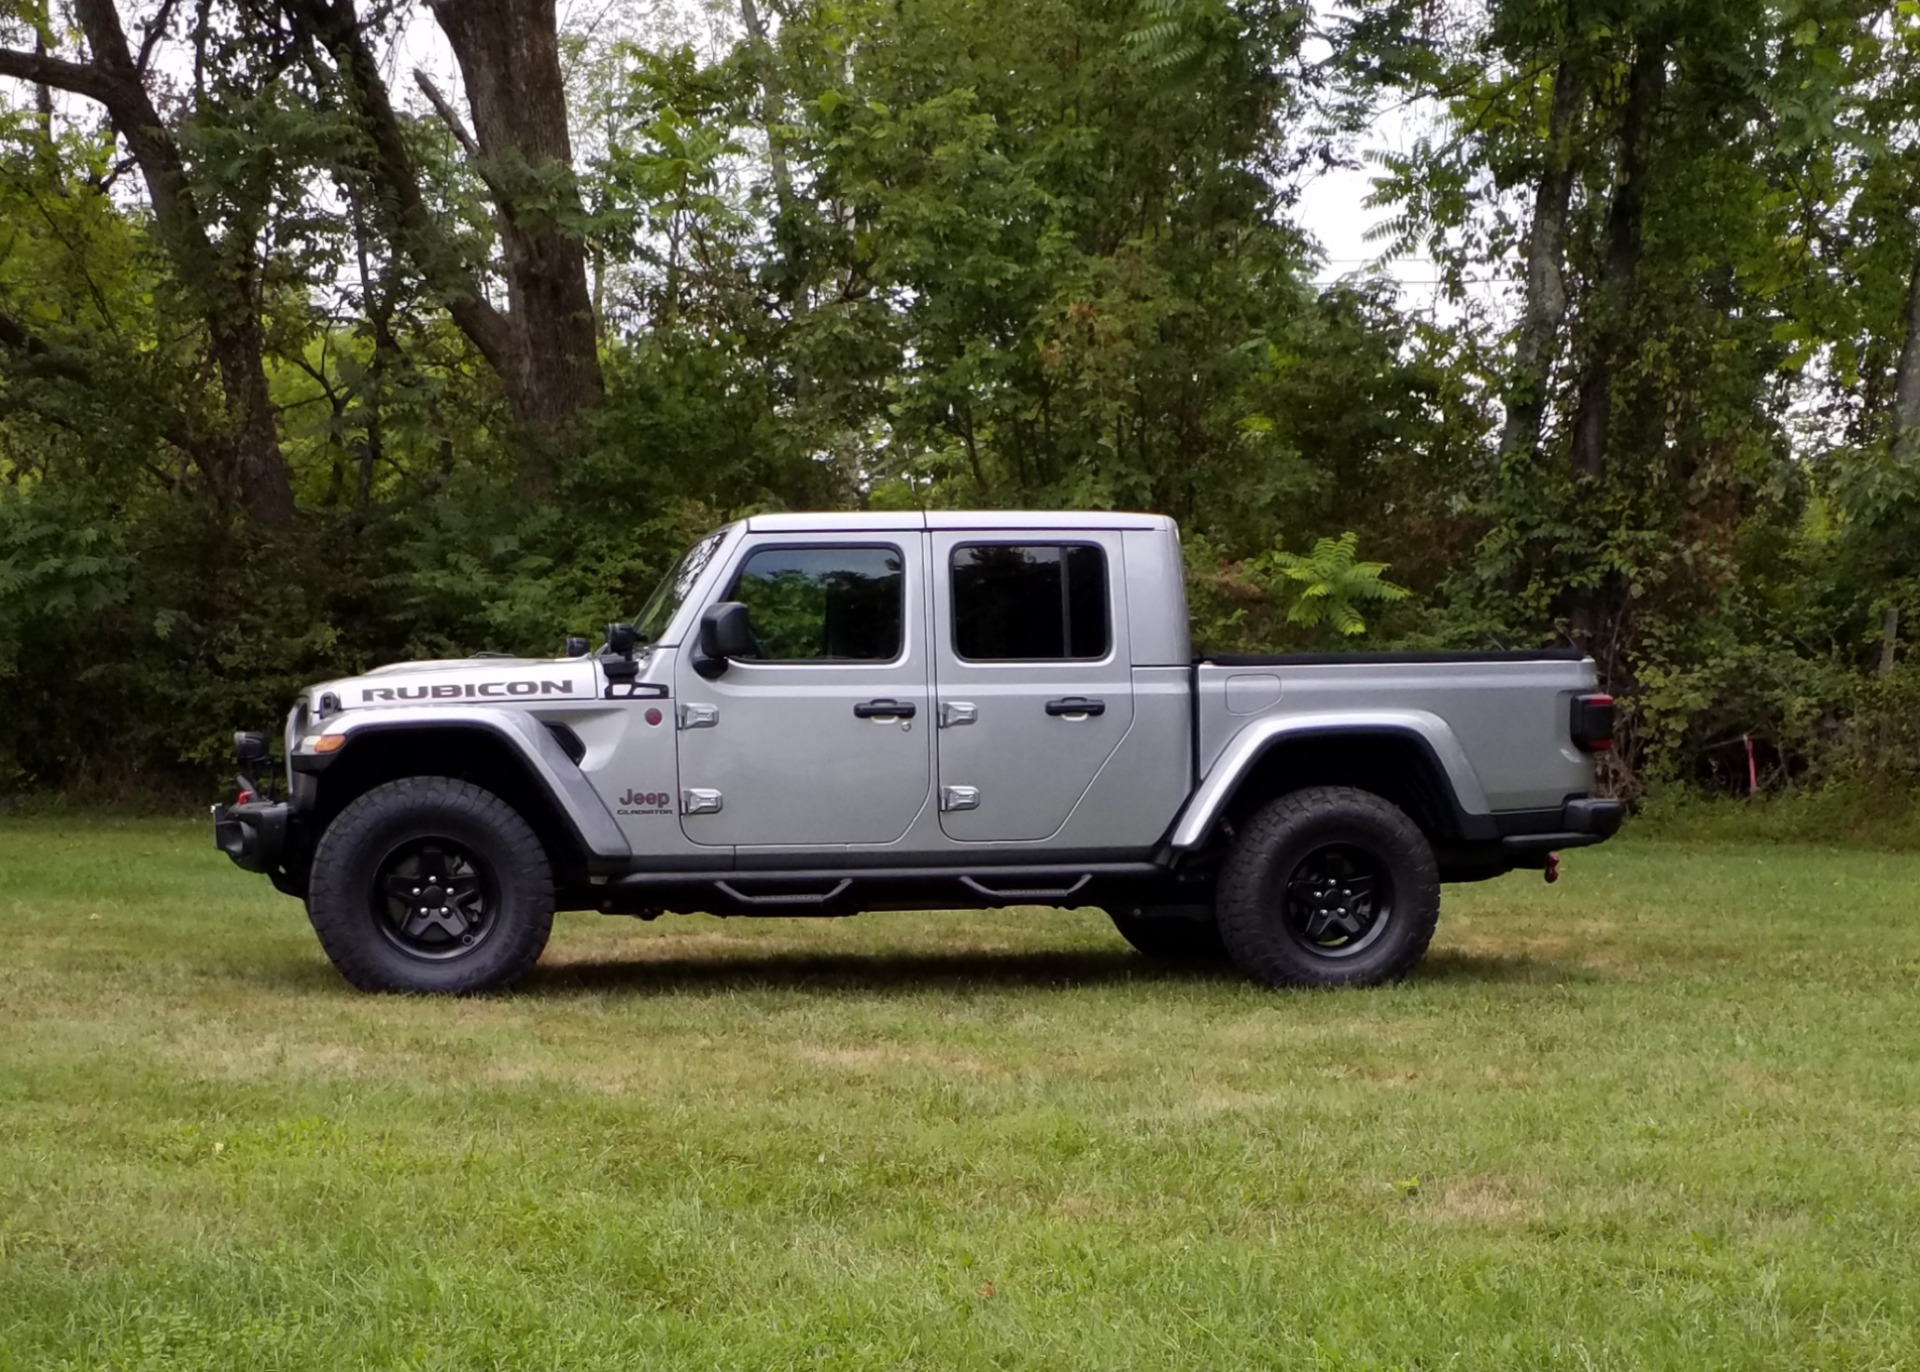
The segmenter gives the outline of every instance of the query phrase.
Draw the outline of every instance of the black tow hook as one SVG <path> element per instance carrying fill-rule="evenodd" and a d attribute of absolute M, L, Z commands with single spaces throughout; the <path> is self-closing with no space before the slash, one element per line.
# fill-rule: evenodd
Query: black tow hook
<path fill-rule="evenodd" d="M 1543 876 L 1546 883 L 1552 884 L 1558 881 L 1560 873 L 1561 854 L 1556 851 L 1547 854 L 1543 870 Z"/>

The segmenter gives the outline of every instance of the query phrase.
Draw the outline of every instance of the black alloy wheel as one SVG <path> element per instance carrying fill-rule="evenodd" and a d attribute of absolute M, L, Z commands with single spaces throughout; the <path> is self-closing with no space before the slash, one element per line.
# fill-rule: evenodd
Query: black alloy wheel
<path fill-rule="evenodd" d="M 1352 957 L 1362 952 L 1385 933 L 1392 917 L 1393 883 L 1388 868 L 1366 849 L 1352 844 L 1334 843 L 1312 850 L 1294 866 L 1285 886 L 1285 919 L 1288 930 L 1313 953 L 1332 958 Z"/>
<path fill-rule="evenodd" d="M 398 949 L 412 956 L 439 961 L 464 955 L 478 946 L 496 927 L 491 916 L 498 903 L 497 888 L 489 865 L 459 845 L 446 840 L 414 839 L 398 845 L 380 866 L 370 893 L 379 929 Z"/>

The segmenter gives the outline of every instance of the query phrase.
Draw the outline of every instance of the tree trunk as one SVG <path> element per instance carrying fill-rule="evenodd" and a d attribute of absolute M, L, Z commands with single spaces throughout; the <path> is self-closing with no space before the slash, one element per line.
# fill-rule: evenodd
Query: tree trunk
<path fill-rule="evenodd" d="M 298 32 L 325 49 L 367 134 L 365 171 L 377 185 L 368 206 L 381 213 L 381 229 L 412 260 L 456 324 L 498 377 L 520 434 L 520 485 L 534 499 L 550 493 L 561 458 L 579 443 L 584 420 L 604 399 L 584 250 L 575 229 L 583 214 L 573 177 L 553 0 L 438 0 L 431 6 L 460 63 L 478 137 L 468 136 L 451 107 L 429 87 L 429 98 L 453 127 L 494 200 L 508 286 L 508 310 L 497 309 L 442 229 L 424 195 L 389 91 L 365 38 L 352 0 L 278 0 Z"/>
<path fill-rule="evenodd" d="M 767 141 L 769 160 L 778 211 L 784 216 L 791 207 L 792 187 L 784 140 L 779 130 L 785 103 L 785 90 L 768 36 L 755 0 L 740 0 L 740 10 L 753 58 L 758 68 L 757 81 L 760 93 L 759 118 Z"/>
<path fill-rule="evenodd" d="M 1538 184 L 1527 244 L 1526 293 L 1507 393 L 1499 454 L 1503 460 L 1538 451 L 1552 371 L 1558 356 L 1567 303 L 1564 273 L 1564 252 L 1571 193 L 1575 178 L 1572 151 L 1573 135 L 1587 91 L 1570 57 L 1563 57 L 1556 68 L 1550 113 L 1548 165 Z"/>
<path fill-rule="evenodd" d="M 459 62 L 484 173 L 496 192 L 508 293 L 508 344 L 501 376 L 516 417 L 527 432 L 521 467 L 523 489 L 536 498 L 549 492 L 560 461 L 579 441 L 585 420 L 604 398 L 584 249 L 577 229 L 583 213 L 573 173 L 564 83 L 560 65 L 554 0 L 430 0 L 430 5 Z"/>
<path fill-rule="evenodd" d="M 256 270 L 250 244 L 225 261 L 210 239 L 174 137 L 159 117 L 132 58 L 113 0 L 75 0 L 75 11 L 93 55 L 93 64 L 112 84 L 116 96 L 107 106 L 115 128 L 135 157 L 148 188 L 158 234 L 171 259 L 179 283 L 197 303 L 208 330 L 210 350 L 226 397 L 227 431 L 219 440 L 227 468 L 222 482 L 242 507 L 270 526 L 290 524 L 295 510 L 290 481 L 281 450 L 264 364 L 264 339 L 254 301 Z"/>
<path fill-rule="evenodd" d="M 1920 259 L 1916 259 L 1907 295 L 1905 336 L 1896 371 L 1893 429 L 1893 449 L 1896 459 L 1905 462 L 1920 462 Z"/>
<path fill-rule="evenodd" d="M 1605 476 L 1612 421 L 1615 379 L 1632 354 L 1631 320 L 1642 241 L 1642 221 L 1646 184 L 1646 156 L 1654 119 L 1665 96 L 1667 47 L 1663 38 L 1646 37 L 1639 40 L 1628 78 L 1627 98 L 1621 121 L 1619 167 L 1605 228 L 1605 250 L 1598 282 L 1590 298 L 1591 338 L 1573 420 L 1570 464 L 1577 478 L 1597 482 Z M 1574 640 L 1603 659 L 1603 681 L 1610 680 L 1617 637 L 1604 654 L 1596 646 L 1603 634 L 1603 606 L 1607 584 L 1577 591 L 1570 606 L 1570 632 Z"/>
<path fill-rule="evenodd" d="M 113 0 L 75 0 L 74 10 L 91 52 L 90 63 L 74 63 L 40 54 L 0 52 L 0 75 L 21 77 L 82 95 L 103 105 L 117 134 L 128 145 L 147 185 L 156 236 L 167 255 L 177 284 L 195 307 L 207 331 L 210 354 L 220 377 L 226 412 L 223 432 L 194 446 L 196 461 L 215 488 L 265 525 L 289 525 L 295 512 L 290 480 L 281 449 L 265 371 L 264 338 L 254 300 L 257 271 L 250 245 L 224 253 L 211 239 L 173 135 L 160 118 L 130 52 Z"/>
<path fill-rule="evenodd" d="M 37 153 L 44 168 L 57 168 L 58 160 L 53 144 L 54 128 L 53 86 L 43 79 L 34 83 L 35 107 L 39 135 Z M 45 32 L 41 26 L 36 25 L 34 52 L 36 58 L 44 60 L 48 55 Z"/>
<path fill-rule="evenodd" d="M 1664 98 L 1666 79 L 1666 45 L 1663 39 L 1649 38 L 1640 41 L 1630 73 L 1620 138 L 1620 168 L 1606 223 L 1606 249 L 1594 304 L 1595 330 L 1574 418 L 1571 464 L 1577 474 L 1596 479 L 1604 475 L 1614 379 L 1631 346 L 1630 318 L 1634 282 L 1641 253 L 1646 174 L 1645 160 L 1653 121 Z"/>

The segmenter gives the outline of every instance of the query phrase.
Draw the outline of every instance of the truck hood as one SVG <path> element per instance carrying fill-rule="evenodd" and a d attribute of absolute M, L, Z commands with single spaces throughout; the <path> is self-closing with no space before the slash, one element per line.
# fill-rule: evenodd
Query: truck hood
<path fill-rule="evenodd" d="M 602 690 L 602 678 L 596 663 L 590 656 L 558 659 L 484 658 L 415 661 L 381 666 L 361 675 L 327 682 L 309 688 L 306 695 L 313 703 L 332 693 L 342 710 L 410 704 L 443 704 L 479 702 L 532 704 L 545 701 L 597 699 Z"/>

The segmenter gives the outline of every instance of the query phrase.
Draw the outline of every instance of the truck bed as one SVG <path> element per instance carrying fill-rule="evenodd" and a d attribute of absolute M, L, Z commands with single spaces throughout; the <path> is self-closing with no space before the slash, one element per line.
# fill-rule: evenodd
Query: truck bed
<path fill-rule="evenodd" d="M 1493 652 L 1222 655 L 1203 660 L 1195 668 L 1195 737 L 1197 772 L 1203 778 L 1263 737 L 1275 733 L 1385 729 L 1420 740 L 1450 778 L 1462 809 L 1476 814 L 1555 809 L 1570 795 L 1585 794 L 1590 784 L 1591 761 L 1574 746 L 1568 726 L 1572 699 L 1596 688 L 1594 664 L 1576 649 L 1549 649 Z"/>

